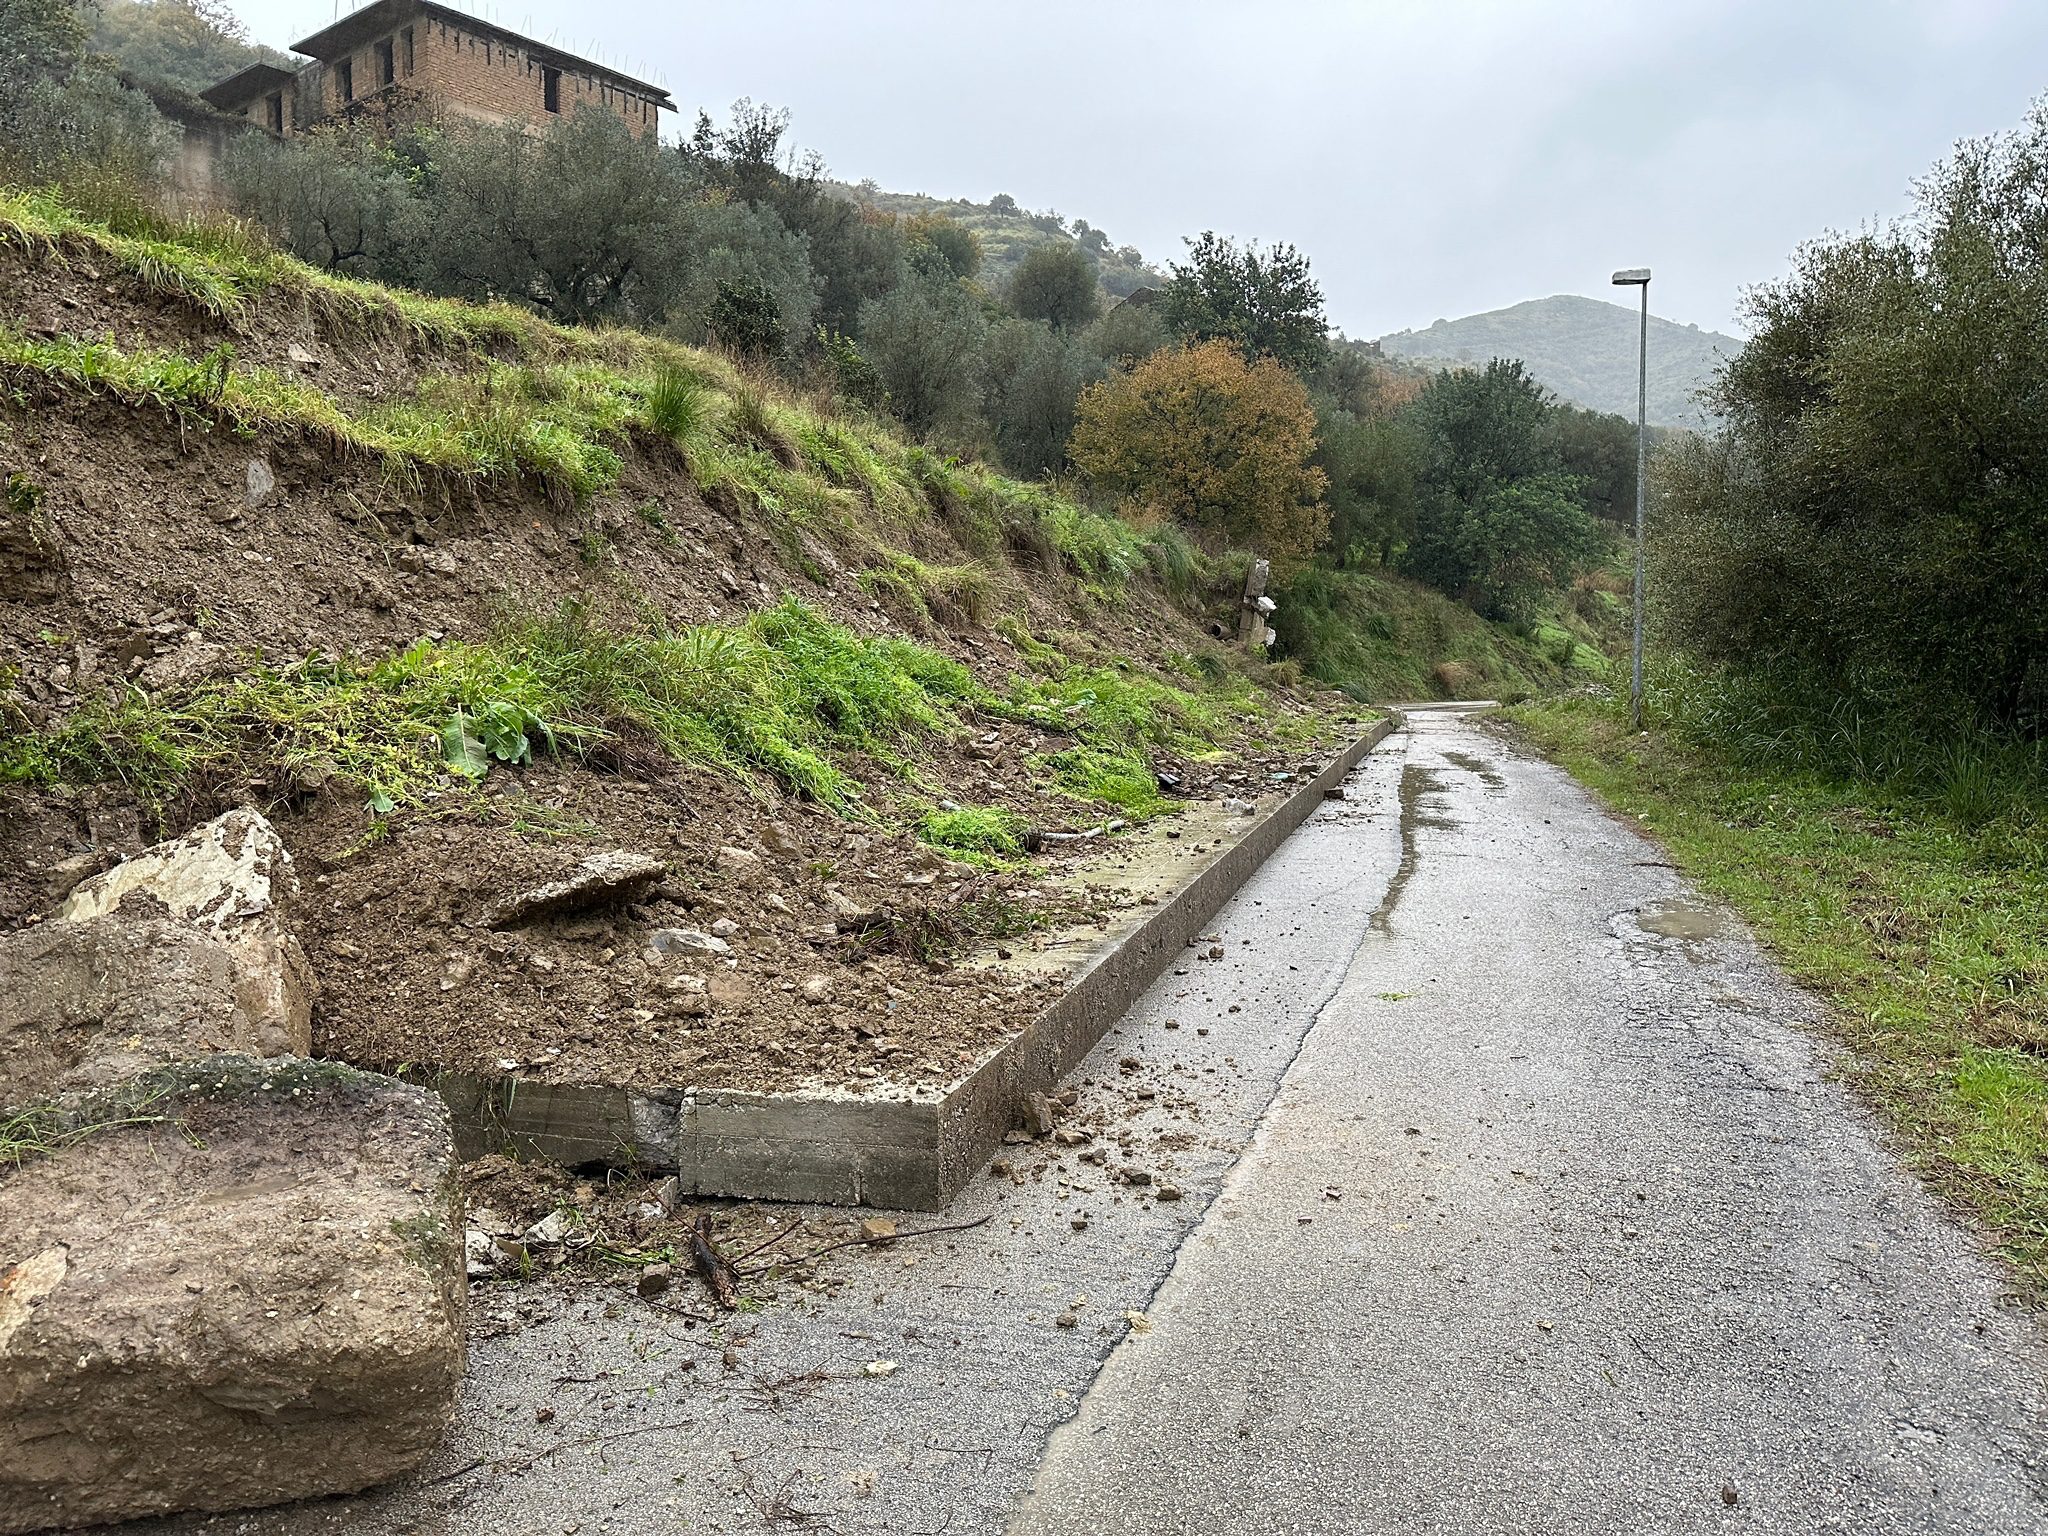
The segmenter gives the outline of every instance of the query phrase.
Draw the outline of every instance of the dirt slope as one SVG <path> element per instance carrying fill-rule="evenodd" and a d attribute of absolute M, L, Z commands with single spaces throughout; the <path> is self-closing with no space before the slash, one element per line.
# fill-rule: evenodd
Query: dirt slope
<path fill-rule="evenodd" d="M 365 1065 L 440 1064 L 557 1079 L 746 1084 L 945 1076 L 1039 1005 L 948 963 L 975 941 L 1018 942 L 1077 913 L 1042 881 L 1061 832 L 1171 810 L 1174 795 L 1248 794 L 1334 744 L 1335 720 L 1208 635 L 1234 621 L 1234 569 L 981 470 L 910 447 L 823 399 L 797 399 L 717 358 L 629 334 L 560 333 L 520 315 L 344 285 L 233 241 L 93 227 L 46 199 L 0 193 L 0 358 L 7 501 L 0 518 L 0 925 L 31 921 L 83 874 L 234 804 L 255 804 L 280 826 L 308 884 L 300 925 L 323 985 L 317 1047 Z M 526 925 L 492 926 L 495 906 L 590 854 L 619 847 L 664 859 L 667 876 L 631 899 Z M 717 937 L 725 949 L 655 950 L 651 936 L 682 928 Z"/>

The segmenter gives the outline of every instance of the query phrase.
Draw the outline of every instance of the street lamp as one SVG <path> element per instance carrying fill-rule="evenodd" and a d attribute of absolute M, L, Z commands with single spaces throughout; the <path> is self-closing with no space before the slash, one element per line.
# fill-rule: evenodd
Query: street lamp
<path fill-rule="evenodd" d="M 1652 274 L 1647 267 L 1618 270 L 1610 281 L 1617 286 L 1638 286 L 1641 290 L 1641 321 L 1639 339 L 1638 461 L 1636 494 L 1631 691 L 1631 730 L 1641 732 L 1643 711 L 1643 681 L 1646 464 L 1647 344 L 1648 289 Z"/>

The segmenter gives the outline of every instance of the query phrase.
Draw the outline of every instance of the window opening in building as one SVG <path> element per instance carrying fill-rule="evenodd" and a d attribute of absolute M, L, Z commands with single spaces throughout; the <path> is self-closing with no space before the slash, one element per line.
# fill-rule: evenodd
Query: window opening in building
<path fill-rule="evenodd" d="M 393 85 L 396 77 L 393 40 L 388 38 L 378 41 L 374 46 L 374 52 L 377 82 L 379 88 Z"/>
<path fill-rule="evenodd" d="M 414 29 L 406 26 L 400 34 L 402 59 L 404 72 L 408 77 L 414 73 L 415 61 Z"/>
<path fill-rule="evenodd" d="M 266 120 L 270 131 L 282 135 L 284 127 L 284 110 L 282 92 L 273 92 L 266 98 Z"/>
<path fill-rule="evenodd" d="M 547 112 L 560 114 L 561 110 L 560 88 L 561 70 L 551 67 L 543 67 L 543 85 L 544 107 Z"/>
<path fill-rule="evenodd" d="M 336 92 L 339 99 L 344 104 L 352 102 L 354 98 L 352 60 L 342 60 L 335 66 L 336 82 Z"/>

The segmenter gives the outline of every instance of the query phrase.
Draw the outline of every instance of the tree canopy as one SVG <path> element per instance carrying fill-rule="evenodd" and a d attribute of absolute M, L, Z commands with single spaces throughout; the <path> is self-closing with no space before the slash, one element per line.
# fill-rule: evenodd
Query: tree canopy
<path fill-rule="evenodd" d="M 1311 276 L 1308 259 L 1290 244 L 1275 244 L 1263 250 L 1206 232 L 1189 243 L 1189 260 L 1171 264 L 1172 277 L 1163 298 L 1166 323 L 1175 334 L 1189 341 L 1225 340 L 1236 346 L 1248 361 L 1270 356 L 1288 367 L 1306 370 L 1322 362 L 1327 352 L 1327 326 L 1320 287 Z"/>
<path fill-rule="evenodd" d="M 1917 186 L 1914 210 L 1894 226 L 1820 240 L 1798 252 L 1791 275 L 1748 296 L 1749 342 L 1720 376 L 1714 395 L 1727 427 L 1718 438 L 1682 442 L 1668 455 L 1651 522 L 1666 618 L 1674 638 L 1705 658 L 1739 658 L 1743 666 L 1887 710 L 1964 712 L 2037 733 L 2048 721 L 2048 335 L 2048 103 L 2037 104 L 2017 132 L 1966 143 Z"/>
<path fill-rule="evenodd" d="M 1270 357 L 1248 363 L 1234 345 L 1223 340 L 1157 352 L 1128 371 L 1093 385 L 1082 394 L 1070 454 L 1076 464 L 1136 513 L 1171 520 L 1211 544 L 1234 542 L 1283 563 L 1301 562 L 1320 544 L 1328 527 L 1324 472 L 1311 463 L 1316 418 L 1299 379 Z"/>

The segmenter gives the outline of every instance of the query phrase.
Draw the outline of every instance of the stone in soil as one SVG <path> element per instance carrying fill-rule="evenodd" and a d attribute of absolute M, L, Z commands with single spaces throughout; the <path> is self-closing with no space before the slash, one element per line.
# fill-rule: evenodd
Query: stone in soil
<path fill-rule="evenodd" d="M 559 877 L 520 892 L 496 905 L 489 917 L 491 927 L 505 928 L 547 916 L 556 916 L 606 904 L 622 902 L 649 889 L 667 873 L 663 861 L 626 850 L 613 850 L 586 858 Z"/>
<path fill-rule="evenodd" d="M 79 923 L 107 916 L 137 891 L 157 901 L 168 916 L 195 925 L 222 944 L 234 960 L 238 1002 L 254 1030 L 257 1053 L 304 1055 L 311 1051 L 311 1015 L 318 988 L 306 955 L 285 924 L 285 912 L 299 896 L 291 858 L 270 822 L 253 810 L 238 808 L 78 884 L 54 915 L 53 921 Z"/>
<path fill-rule="evenodd" d="M 0 1180 L 0 1484 L 0 1534 L 189 1510 L 227 1510 L 358 1490 L 418 1467 L 449 1423 L 463 1367 L 463 1237 L 446 1109 L 424 1090 L 326 1063 L 216 1056 L 157 1071 L 123 1088 L 73 1102 L 66 1125 L 107 1127 L 20 1163 Z"/>

